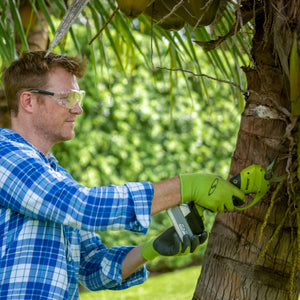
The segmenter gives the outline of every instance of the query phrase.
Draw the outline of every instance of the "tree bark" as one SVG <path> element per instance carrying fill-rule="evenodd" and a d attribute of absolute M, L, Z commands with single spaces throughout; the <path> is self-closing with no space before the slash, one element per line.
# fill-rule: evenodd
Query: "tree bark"
<path fill-rule="evenodd" d="M 38 9 L 39 18 L 36 16 L 32 9 L 31 5 L 28 0 L 22 0 L 20 6 L 19 11 L 24 29 L 26 31 L 28 30 L 27 40 L 30 51 L 41 50 L 47 50 L 49 43 L 49 36 L 48 28 L 49 26 L 45 17 L 43 13 Z M 10 128 L 10 114 L 8 110 L 7 104 L 3 90 L 0 87 L 0 127 Z M 22 46 L 20 39 L 17 35 L 16 40 L 15 46 L 18 54 L 21 52 Z"/>
<path fill-rule="evenodd" d="M 7 128 L 11 127 L 10 126 L 10 114 L 9 114 L 7 105 L 4 93 L 4 92 L 1 87 L 0 90 L 0 127 Z"/>
<path fill-rule="evenodd" d="M 258 299 L 271 300 L 298 299 L 300 278 L 298 265 L 292 286 L 290 280 L 297 253 L 297 230 L 295 214 L 287 213 L 288 217 L 281 229 L 277 232 L 278 226 L 283 219 L 288 209 L 290 199 L 285 185 L 278 193 L 261 240 L 259 238 L 262 226 L 269 206 L 272 193 L 277 185 L 273 183 L 270 192 L 258 203 L 249 209 L 240 211 L 236 210 L 230 213 L 217 214 L 213 227 L 211 231 L 202 269 L 193 298 L 195 300 L 232 299 Z M 232 159 L 230 177 L 236 175 L 244 168 L 252 164 L 257 164 L 267 167 L 277 155 L 282 159 L 276 175 L 284 174 L 288 161 L 286 157 L 292 157 L 290 140 L 286 137 L 287 127 L 291 126 L 289 117 L 290 105 L 287 80 L 274 54 L 274 38 L 273 31 L 268 26 L 271 19 L 266 19 L 263 14 L 256 17 L 256 31 L 254 36 L 252 53 L 256 67 L 244 68 L 247 78 L 249 94 L 246 98 L 246 106 L 242 116 L 236 149 Z M 269 248 L 262 258 L 262 251 L 274 234 L 274 238 Z M 253 197 L 249 196 L 247 201 L 251 201 Z M 266 7 L 264 13 L 268 12 Z M 291 133 L 289 138 L 293 138 Z"/>

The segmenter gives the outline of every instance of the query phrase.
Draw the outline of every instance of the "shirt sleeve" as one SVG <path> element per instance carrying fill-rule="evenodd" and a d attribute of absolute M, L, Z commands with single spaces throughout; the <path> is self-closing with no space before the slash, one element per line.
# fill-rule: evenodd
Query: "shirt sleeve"
<path fill-rule="evenodd" d="M 126 246 L 118 246 L 110 248 L 109 249 L 103 244 L 98 236 L 92 233 L 86 232 L 81 232 L 81 261 L 79 275 L 79 282 L 92 291 L 94 291 L 107 289 L 114 290 L 126 289 L 134 285 L 142 284 L 148 277 L 148 272 L 144 266 L 131 275 L 126 280 L 122 281 L 121 268 L 122 262 L 126 255 L 134 247 Z"/>
<path fill-rule="evenodd" d="M 153 186 L 150 182 L 130 183 L 120 186 L 109 186 L 88 188 L 75 182 L 69 174 L 61 168 L 54 169 L 49 163 L 45 162 L 40 153 L 28 146 L 18 147 L 12 143 L 1 143 L 0 158 L 0 205 L 31 218 L 58 223 L 89 231 L 101 231 L 126 229 L 145 233 L 150 224 L 150 213 L 153 194 Z"/>

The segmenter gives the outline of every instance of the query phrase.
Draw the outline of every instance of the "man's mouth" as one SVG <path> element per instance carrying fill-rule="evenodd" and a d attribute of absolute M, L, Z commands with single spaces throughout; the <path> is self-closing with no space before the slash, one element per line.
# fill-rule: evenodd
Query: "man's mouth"
<path fill-rule="evenodd" d="M 75 120 L 67 120 L 66 123 L 71 125 L 74 126 L 75 126 Z"/>

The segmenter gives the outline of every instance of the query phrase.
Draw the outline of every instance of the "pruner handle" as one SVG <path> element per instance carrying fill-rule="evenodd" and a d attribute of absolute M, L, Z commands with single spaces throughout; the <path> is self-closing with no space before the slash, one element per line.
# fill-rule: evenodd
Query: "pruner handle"
<path fill-rule="evenodd" d="M 184 236 L 187 235 L 190 237 L 197 235 L 203 239 L 200 243 L 204 242 L 207 236 L 204 226 L 202 217 L 199 213 L 196 207 L 194 202 L 189 202 L 167 209 L 167 212 L 173 224 L 173 225 L 182 242 Z"/>
<path fill-rule="evenodd" d="M 192 236 L 193 234 L 189 225 L 185 217 L 185 211 L 187 211 L 186 215 L 187 214 L 191 211 L 187 205 L 188 204 L 183 204 L 180 206 L 175 206 L 171 208 L 167 209 L 167 212 L 179 237 L 182 242 L 185 235 Z"/>

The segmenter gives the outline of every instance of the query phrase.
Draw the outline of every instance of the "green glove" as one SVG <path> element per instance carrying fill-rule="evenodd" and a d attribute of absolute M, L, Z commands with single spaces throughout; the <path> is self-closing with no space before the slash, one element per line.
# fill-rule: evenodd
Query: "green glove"
<path fill-rule="evenodd" d="M 147 260 L 152 260 L 158 256 L 177 256 L 186 255 L 195 252 L 199 249 L 199 245 L 206 240 L 207 234 L 205 231 L 200 235 L 194 235 L 190 237 L 188 235 L 184 235 L 182 243 L 181 241 L 173 226 L 172 226 L 156 238 L 147 242 L 142 246 L 141 251 L 142 256 Z"/>
<path fill-rule="evenodd" d="M 184 174 L 180 175 L 181 186 L 181 190 L 182 202 L 187 202 L 194 201 L 196 205 L 214 212 L 222 212 L 225 210 L 230 211 L 234 209 L 234 203 L 244 204 L 245 200 L 245 194 L 239 189 L 229 182 L 216 175 L 205 174 L 195 173 L 190 174 Z"/>

